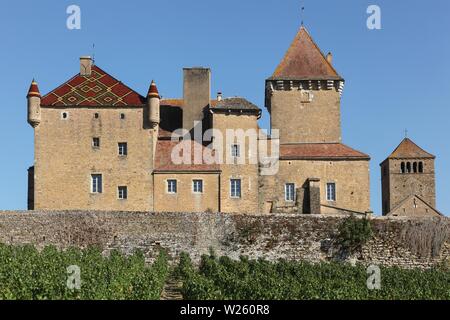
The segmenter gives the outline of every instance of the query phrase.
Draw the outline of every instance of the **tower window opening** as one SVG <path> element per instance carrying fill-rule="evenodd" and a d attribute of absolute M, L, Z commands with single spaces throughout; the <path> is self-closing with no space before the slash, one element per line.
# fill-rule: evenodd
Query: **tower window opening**
<path fill-rule="evenodd" d="M 424 171 L 423 162 L 419 162 L 419 170 L 418 168 L 419 172 L 419 173 L 423 173 Z"/>
<path fill-rule="evenodd" d="M 402 162 L 401 165 L 401 173 L 405 173 L 406 171 L 405 166 L 405 162 Z"/>
<path fill-rule="evenodd" d="M 406 167 L 406 171 L 407 173 L 411 173 L 411 163 L 409 162 L 407 162 Z"/>
<path fill-rule="evenodd" d="M 418 166 L 417 162 L 414 162 L 413 165 L 413 172 L 416 173 L 418 172 Z"/>

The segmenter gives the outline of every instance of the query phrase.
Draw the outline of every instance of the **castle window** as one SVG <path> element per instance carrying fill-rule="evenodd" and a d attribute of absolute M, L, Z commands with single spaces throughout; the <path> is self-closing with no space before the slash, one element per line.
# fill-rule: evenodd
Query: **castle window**
<path fill-rule="evenodd" d="M 98 119 L 99 117 L 99 113 L 95 113 L 94 116 L 95 119 Z"/>
<path fill-rule="evenodd" d="M 407 173 L 411 173 L 411 163 L 409 162 L 407 162 L 406 167 L 406 171 Z"/>
<path fill-rule="evenodd" d="M 193 180 L 193 192 L 196 193 L 203 193 L 203 180 L 197 179 L 195 180 Z"/>
<path fill-rule="evenodd" d="M 291 202 L 295 201 L 295 184 L 293 183 L 286 183 L 285 186 L 285 201 Z"/>
<path fill-rule="evenodd" d="M 123 200 L 127 199 L 127 186 L 119 186 L 118 189 L 118 199 Z"/>
<path fill-rule="evenodd" d="M 230 182 L 230 194 L 231 198 L 241 198 L 241 180 L 239 179 L 231 179 Z"/>
<path fill-rule="evenodd" d="M 102 175 L 100 174 L 92 174 L 91 177 L 91 193 L 102 193 Z"/>
<path fill-rule="evenodd" d="M 66 112 L 62 112 L 61 115 L 61 119 L 65 120 L 68 119 L 68 113 Z"/>
<path fill-rule="evenodd" d="M 177 192 L 177 180 L 169 179 L 171 180 L 167 180 L 167 192 L 171 194 L 176 194 Z"/>
<path fill-rule="evenodd" d="M 118 143 L 118 148 L 119 156 L 126 156 L 127 154 L 127 143 L 125 142 L 121 143 Z"/>
<path fill-rule="evenodd" d="M 96 137 L 95 136 L 92 140 L 92 147 L 95 148 L 99 148 L 100 146 L 100 138 Z"/>
<path fill-rule="evenodd" d="M 336 184 L 334 183 L 327 183 L 326 194 L 327 201 L 336 201 Z"/>
<path fill-rule="evenodd" d="M 418 166 L 417 162 L 414 162 L 413 165 L 413 172 L 416 173 L 418 172 Z"/>
<path fill-rule="evenodd" d="M 401 165 L 401 173 L 405 173 L 406 172 L 405 163 L 406 162 L 402 162 Z"/>
<path fill-rule="evenodd" d="M 123 113 L 120 114 L 120 119 L 123 119 L 121 120 L 125 119 L 125 114 Z"/>
<path fill-rule="evenodd" d="M 419 162 L 419 173 L 423 173 L 424 171 L 423 166 L 423 162 Z"/>
<path fill-rule="evenodd" d="M 231 156 L 234 157 L 240 157 L 240 146 L 238 144 L 234 144 L 232 145 L 231 146 Z"/>

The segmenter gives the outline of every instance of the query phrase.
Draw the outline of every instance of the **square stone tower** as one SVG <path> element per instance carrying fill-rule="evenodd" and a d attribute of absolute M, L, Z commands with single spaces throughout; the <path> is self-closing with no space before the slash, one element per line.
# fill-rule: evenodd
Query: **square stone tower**
<path fill-rule="evenodd" d="M 271 127 L 279 129 L 280 137 L 280 144 L 295 143 L 341 143 L 340 98 L 344 84 L 344 80 L 332 66 L 332 57 L 331 52 L 325 57 L 306 29 L 302 26 L 284 57 L 271 77 L 266 80 L 266 106 L 271 116 Z"/>
<path fill-rule="evenodd" d="M 405 138 L 386 160 L 381 163 L 382 197 L 382 209 L 383 215 L 387 215 L 396 210 L 402 203 L 413 197 L 418 197 L 414 202 L 413 209 L 417 208 L 417 202 L 424 202 L 434 210 L 436 205 L 435 184 L 435 168 L 434 164 L 435 156 L 425 151 L 415 144 L 412 140 Z M 407 211 L 412 212 L 410 207 Z"/>

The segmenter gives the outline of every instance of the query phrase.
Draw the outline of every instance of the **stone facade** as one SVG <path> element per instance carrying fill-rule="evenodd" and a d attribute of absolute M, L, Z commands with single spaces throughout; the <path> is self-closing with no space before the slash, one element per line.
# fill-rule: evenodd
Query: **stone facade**
<path fill-rule="evenodd" d="M 171 257 L 175 258 L 182 252 L 187 252 L 196 261 L 212 247 L 218 255 L 225 255 L 237 260 L 242 255 L 255 259 L 263 258 L 273 261 L 280 259 L 299 260 L 314 262 L 337 260 L 350 262 L 355 261 L 367 265 L 372 264 L 410 268 L 428 268 L 450 260 L 450 223 L 448 217 L 417 219 L 379 217 L 371 220 L 374 238 L 364 245 L 361 250 L 350 255 L 342 254 L 334 242 L 338 226 L 343 220 L 343 215 L 297 215 L 285 214 L 261 215 L 194 213 L 95 212 L 91 211 L 57 211 L 53 212 L 38 211 L 34 212 L 0 212 L 0 243 L 19 245 L 31 244 L 41 248 L 47 245 L 54 245 L 63 249 L 72 246 L 84 247 L 93 245 L 102 248 L 106 254 L 114 248 L 128 254 L 137 249 L 142 250 L 150 261 L 155 257 L 161 248 L 166 249 Z"/>
<path fill-rule="evenodd" d="M 306 143 L 341 142 L 342 138 L 340 120 L 340 95 L 336 88 L 329 90 L 323 89 L 319 90 L 316 85 L 315 90 L 308 90 L 308 95 L 311 95 L 311 100 L 304 99 L 304 90 L 274 90 L 271 97 L 271 127 L 280 129 L 280 144 L 301 142 Z M 286 112 L 286 105 L 292 109 Z"/>

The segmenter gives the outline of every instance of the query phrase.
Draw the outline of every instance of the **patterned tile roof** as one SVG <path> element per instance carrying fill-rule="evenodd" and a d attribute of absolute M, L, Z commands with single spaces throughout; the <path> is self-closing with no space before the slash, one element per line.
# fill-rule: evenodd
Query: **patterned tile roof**
<path fill-rule="evenodd" d="M 306 29 L 302 26 L 281 62 L 276 69 L 270 80 L 302 80 L 306 79 L 317 80 L 338 80 L 342 79 L 323 54 Z"/>
<path fill-rule="evenodd" d="M 85 76 L 77 75 L 43 97 L 41 103 L 42 106 L 113 106 L 117 107 L 126 106 L 142 106 L 145 102 L 145 98 L 104 71 L 97 66 L 92 66 L 92 72 L 90 76 Z"/>
<path fill-rule="evenodd" d="M 170 172 L 189 171 L 219 171 L 220 169 L 219 165 L 215 164 L 207 164 L 202 158 L 199 164 L 194 164 L 194 153 L 195 147 L 199 147 L 203 154 L 206 147 L 194 141 L 189 140 L 180 142 L 176 141 L 166 140 L 159 140 L 156 147 L 155 164 L 155 171 L 166 171 Z M 177 164 L 172 161 L 172 149 L 180 143 L 185 144 L 186 148 L 191 148 L 191 164 Z"/>
<path fill-rule="evenodd" d="M 353 149 L 341 143 L 302 143 L 298 144 L 290 144 L 280 145 L 280 160 L 324 160 L 328 159 L 335 160 L 370 160 L 370 156 L 368 155 Z"/>
<path fill-rule="evenodd" d="M 406 138 L 402 140 L 402 141 L 399 145 L 391 154 L 388 158 L 388 159 L 395 158 L 406 158 L 404 159 L 411 158 L 430 158 L 434 159 L 436 157 L 435 156 L 427 152 L 418 146 L 411 140 L 408 138 Z"/>

